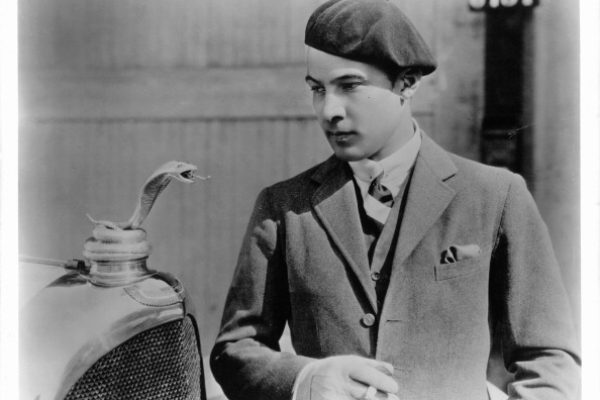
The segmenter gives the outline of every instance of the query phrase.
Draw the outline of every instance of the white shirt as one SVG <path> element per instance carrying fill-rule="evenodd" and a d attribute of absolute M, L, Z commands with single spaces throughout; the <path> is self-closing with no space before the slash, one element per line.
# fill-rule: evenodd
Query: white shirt
<path fill-rule="evenodd" d="M 349 164 L 353 172 L 355 180 L 360 190 L 365 210 L 369 216 L 384 224 L 391 210 L 391 209 L 369 195 L 368 190 L 371 183 L 375 178 L 383 172 L 381 183 L 396 197 L 406 179 L 416 159 L 421 143 L 421 134 L 417 123 L 413 119 L 414 132 L 413 136 L 403 146 L 387 157 L 378 161 L 367 159 L 351 162 Z"/>

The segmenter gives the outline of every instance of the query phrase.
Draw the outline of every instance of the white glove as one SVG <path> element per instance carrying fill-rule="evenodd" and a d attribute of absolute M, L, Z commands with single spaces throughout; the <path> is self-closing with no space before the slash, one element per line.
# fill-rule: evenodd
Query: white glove
<path fill-rule="evenodd" d="M 295 382 L 293 400 L 334 400 L 385 399 L 392 400 L 397 398 L 393 393 L 398 392 L 398 385 L 392 377 L 393 365 L 380 361 L 353 355 L 346 355 L 342 356 L 334 356 L 312 362 L 302 369 Z"/>

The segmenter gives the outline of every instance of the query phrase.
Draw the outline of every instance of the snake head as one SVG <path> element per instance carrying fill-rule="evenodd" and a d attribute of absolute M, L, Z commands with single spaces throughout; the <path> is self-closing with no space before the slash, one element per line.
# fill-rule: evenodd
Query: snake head
<path fill-rule="evenodd" d="M 162 168 L 169 176 L 178 180 L 185 183 L 191 183 L 195 182 L 195 179 L 207 179 L 196 175 L 197 167 L 191 164 L 179 161 L 172 161 L 165 164 Z"/>

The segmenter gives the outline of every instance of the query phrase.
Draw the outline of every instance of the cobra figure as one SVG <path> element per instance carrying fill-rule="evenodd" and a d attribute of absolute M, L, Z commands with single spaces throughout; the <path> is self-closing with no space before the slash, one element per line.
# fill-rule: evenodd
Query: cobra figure
<path fill-rule="evenodd" d="M 160 193 L 166 188 L 173 178 L 184 183 L 194 183 L 196 179 L 205 180 L 210 179 L 210 176 L 204 177 L 196 175 L 197 167 L 194 165 L 178 161 L 171 161 L 164 164 L 156 170 L 152 174 L 141 188 L 137 204 L 133 214 L 127 222 L 115 222 L 103 220 L 95 220 L 88 213 L 87 217 L 95 224 L 102 225 L 110 229 L 119 230 L 131 230 L 139 228 L 149 213 Z"/>
<path fill-rule="evenodd" d="M 150 246 L 146 239 L 146 232 L 140 228 L 143 222 L 148 215 L 158 196 L 169 184 L 173 179 L 185 183 L 194 183 L 196 179 L 205 180 L 211 176 L 204 177 L 196 175 L 197 167 L 188 163 L 177 161 L 171 161 L 164 164 L 153 172 L 141 188 L 137 204 L 133 214 L 126 222 L 115 222 L 104 220 L 96 220 L 88 214 L 87 216 L 95 225 L 92 235 L 84 244 L 84 256 L 91 261 L 120 261 L 147 257 L 150 252 Z"/>

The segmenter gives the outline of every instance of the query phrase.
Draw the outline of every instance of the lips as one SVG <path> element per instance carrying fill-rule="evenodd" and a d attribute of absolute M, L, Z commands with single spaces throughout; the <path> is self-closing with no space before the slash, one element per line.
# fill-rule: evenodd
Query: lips
<path fill-rule="evenodd" d="M 337 142 L 344 142 L 356 135 L 356 132 L 352 131 L 327 131 L 327 136 Z"/>

